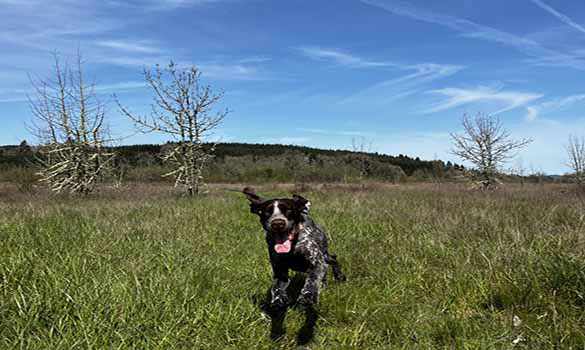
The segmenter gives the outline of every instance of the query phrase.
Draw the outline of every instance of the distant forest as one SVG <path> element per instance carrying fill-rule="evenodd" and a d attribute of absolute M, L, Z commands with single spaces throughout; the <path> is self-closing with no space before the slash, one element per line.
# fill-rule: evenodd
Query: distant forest
<path fill-rule="evenodd" d="M 415 180 L 445 180 L 459 178 L 465 170 L 463 166 L 455 163 L 438 160 L 422 160 L 418 157 L 413 158 L 402 154 L 395 156 L 385 154 L 353 152 L 348 150 L 329 150 L 291 145 L 232 143 L 219 143 L 216 148 L 213 160 L 206 166 L 204 175 L 207 181 L 228 183 L 245 182 L 253 183 L 264 182 L 351 182 L 369 180 L 393 182 Z M 113 178 L 126 181 L 173 181 L 161 176 L 169 171 L 162 162 L 161 156 L 165 151 L 165 147 L 170 147 L 171 143 L 161 144 L 124 145 L 111 148 L 116 154 L 116 174 L 112 174 Z M 6 174 L 0 179 L 10 177 L 10 169 L 34 169 L 35 163 L 33 149 L 24 140 L 20 145 L 0 146 L 0 173 Z"/>

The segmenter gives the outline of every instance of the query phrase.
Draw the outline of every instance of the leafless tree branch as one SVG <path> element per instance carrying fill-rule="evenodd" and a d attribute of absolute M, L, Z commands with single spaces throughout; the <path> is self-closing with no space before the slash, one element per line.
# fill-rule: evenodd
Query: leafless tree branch
<path fill-rule="evenodd" d="M 352 138 L 352 150 L 354 153 L 351 158 L 351 164 L 358 170 L 359 174 L 359 180 L 362 181 L 365 177 L 369 176 L 372 170 L 372 162 L 368 153 L 374 152 L 373 151 L 372 141 L 367 141 L 365 137 L 358 138 Z"/>
<path fill-rule="evenodd" d="M 97 183 L 111 167 L 115 155 L 106 149 L 109 140 L 105 126 L 105 106 L 99 101 L 94 93 L 94 84 L 86 84 L 83 77 L 81 54 L 78 53 L 74 70 L 68 63 L 61 63 L 59 56 L 54 53 L 53 77 L 44 79 L 30 79 L 34 89 L 34 95 L 28 98 L 34 121 L 27 128 L 38 139 L 37 158 L 41 166 L 40 176 L 53 192 L 88 193 L 94 190 Z"/>
<path fill-rule="evenodd" d="M 570 134 L 568 143 L 565 147 L 568 157 L 567 165 L 572 171 L 575 179 L 578 186 L 581 187 L 585 186 L 585 137 L 577 137 Z"/>
<path fill-rule="evenodd" d="M 145 68 L 143 73 L 146 81 L 153 93 L 154 102 L 151 107 L 151 116 L 137 116 L 125 107 L 115 98 L 122 113 L 132 120 L 142 133 L 159 132 L 171 135 L 177 142 L 171 150 L 164 154 L 163 160 L 174 165 L 174 170 L 163 176 L 173 176 L 175 180 L 175 186 L 184 185 L 190 195 L 199 193 L 203 184 L 203 169 L 207 161 L 212 158 L 217 143 L 204 147 L 204 141 L 210 134 L 222 121 L 229 112 L 228 110 L 214 111 L 214 106 L 223 98 L 223 92 L 214 93 L 210 86 L 203 86 L 200 81 L 200 71 L 194 66 L 187 69 L 180 69 L 172 62 L 162 70 L 158 64 L 153 72 Z"/>
<path fill-rule="evenodd" d="M 512 158 L 516 155 L 516 151 L 528 145 L 533 140 L 529 139 L 515 140 L 511 139 L 509 131 L 504 129 L 498 117 L 486 115 L 479 113 L 474 119 L 465 114 L 462 119 L 463 134 L 450 133 L 455 147 L 450 151 L 459 157 L 472 163 L 481 176 L 482 187 L 487 188 L 494 186 L 499 182 L 496 177 L 501 165 Z"/>

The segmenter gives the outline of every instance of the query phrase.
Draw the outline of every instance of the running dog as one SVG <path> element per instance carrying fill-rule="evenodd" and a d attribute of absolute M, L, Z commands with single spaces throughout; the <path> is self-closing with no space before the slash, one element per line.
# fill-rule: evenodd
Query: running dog
<path fill-rule="evenodd" d="M 327 266 L 331 265 L 335 280 L 344 282 L 346 278 L 341 270 L 335 255 L 329 253 L 326 232 L 310 218 L 308 214 L 310 203 L 307 199 L 295 194 L 290 198 L 265 199 L 257 195 L 253 188 L 247 187 L 242 191 L 250 202 L 251 213 L 258 215 L 265 231 L 270 261 L 273 272 L 273 280 L 270 292 L 271 296 L 270 304 L 272 308 L 286 308 L 290 303 L 286 290 L 290 282 L 288 275 L 289 269 L 306 273 L 307 275 L 304 285 L 296 302 L 300 307 L 311 307 L 318 303 L 320 291 L 327 272 Z"/>

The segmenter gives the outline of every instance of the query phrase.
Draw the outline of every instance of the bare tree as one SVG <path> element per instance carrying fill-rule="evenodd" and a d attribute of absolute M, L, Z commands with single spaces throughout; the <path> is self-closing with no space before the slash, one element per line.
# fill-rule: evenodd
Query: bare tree
<path fill-rule="evenodd" d="M 55 192 L 65 192 L 86 194 L 92 192 L 99 181 L 111 167 L 114 155 L 107 147 L 108 140 L 104 104 L 100 102 L 94 91 L 94 83 L 87 83 L 83 75 L 81 54 L 78 52 L 74 66 L 61 62 L 58 55 L 54 54 L 52 78 L 31 80 L 35 94 L 28 97 L 33 116 L 32 124 L 28 126 L 29 131 L 37 138 L 39 145 L 35 148 L 41 168 L 39 174 L 43 182 L 47 183 L 50 189 Z"/>
<path fill-rule="evenodd" d="M 352 138 L 352 149 L 353 153 L 349 159 L 351 164 L 359 173 L 359 180 L 361 181 L 370 175 L 372 170 L 372 161 L 368 153 L 371 153 L 373 148 L 372 145 L 372 141 L 367 141 L 363 136 L 359 138 Z"/>
<path fill-rule="evenodd" d="M 142 133 L 160 132 L 171 136 L 177 141 L 171 149 L 163 155 L 163 160 L 172 164 L 175 169 L 162 176 L 173 176 L 175 180 L 175 186 L 184 185 L 190 196 L 199 193 L 203 184 L 203 169 L 207 161 L 211 159 L 217 143 L 204 144 L 205 140 L 210 134 L 222 121 L 229 111 L 228 110 L 212 111 L 223 96 L 223 92 L 214 93 L 210 86 L 205 86 L 200 83 L 200 71 L 194 66 L 187 69 L 180 69 L 171 61 L 168 66 L 162 69 L 157 65 L 154 72 L 144 68 L 144 76 L 147 83 L 152 90 L 154 101 L 150 117 L 146 116 L 137 116 L 124 107 L 116 100 L 122 112 L 131 119 Z"/>
<path fill-rule="evenodd" d="M 442 180 L 446 177 L 445 165 L 438 157 L 436 153 L 434 155 L 434 159 L 431 163 L 431 177 L 438 186 L 440 188 Z"/>
<path fill-rule="evenodd" d="M 520 156 L 516 161 L 514 166 L 510 170 L 510 174 L 516 176 L 520 182 L 521 187 L 524 187 L 526 171 L 526 167 L 524 166 L 524 162 L 522 158 Z"/>
<path fill-rule="evenodd" d="M 568 143 L 565 147 L 568 156 L 568 160 L 567 164 L 572 171 L 576 181 L 577 185 L 581 188 L 585 185 L 585 137 L 577 137 L 570 134 Z"/>
<path fill-rule="evenodd" d="M 480 177 L 479 182 L 484 189 L 493 187 L 499 182 L 497 175 L 502 164 L 515 156 L 516 151 L 530 143 L 531 139 L 514 140 L 510 138 L 510 134 L 502 125 L 498 117 L 478 113 L 475 118 L 470 118 L 467 114 L 462 117 L 463 134 L 450 133 L 454 146 L 451 152 L 459 157 L 472 163 Z"/>

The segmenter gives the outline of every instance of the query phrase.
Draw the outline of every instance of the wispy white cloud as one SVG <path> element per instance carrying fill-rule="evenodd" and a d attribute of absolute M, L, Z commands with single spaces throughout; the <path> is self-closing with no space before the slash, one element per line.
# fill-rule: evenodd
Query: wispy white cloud
<path fill-rule="evenodd" d="M 530 57 L 529 63 L 538 66 L 551 66 L 568 67 L 581 70 L 585 70 L 585 61 L 580 57 L 569 52 L 559 52 L 546 48 L 536 41 L 506 32 L 465 19 L 447 15 L 430 12 L 400 1 L 364 0 L 360 0 L 364 3 L 381 9 L 392 14 L 442 26 L 458 32 L 463 37 L 478 39 L 498 43 L 515 49 Z"/>
<path fill-rule="evenodd" d="M 140 53 L 157 53 L 162 50 L 151 43 L 143 41 L 136 41 L 114 40 L 96 40 L 96 45 L 103 47 L 124 51 Z"/>
<path fill-rule="evenodd" d="M 441 95 L 447 97 L 447 99 L 428 109 L 422 111 L 422 113 L 433 113 L 473 103 L 484 102 L 495 102 L 504 106 L 492 114 L 498 114 L 527 104 L 542 97 L 542 94 L 512 91 L 502 91 L 502 89 L 483 86 L 479 86 L 471 89 L 457 88 L 447 88 L 428 91 L 429 93 Z"/>
<path fill-rule="evenodd" d="M 558 110 L 572 105 L 576 103 L 581 101 L 585 101 L 585 94 L 577 94 L 573 95 L 567 96 L 559 98 L 541 103 L 540 105 L 543 109 L 554 110 Z"/>
<path fill-rule="evenodd" d="M 221 2 L 226 0 L 158 0 L 163 3 L 174 4 L 178 6 L 199 5 L 211 3 L 216 3 Z"/>
<path fill-rule="evenodd" d="M 25 102 L 29 100 L 25 97 L 4 98 L 2 98 L 0 97 L 0 103 L 8 103 L 21 102 Z"/>
<path fill-rule="evenodd" d="M 420 83 L 427 82 L 455 74 L 465 67 L 464 66 L 429 63 L 427 64 L 419 64 L 404 66 L 405 69 L 413 70 L 416 72 L 401 77 L 385 81 L 375 86 L 374 88 L 380 88 L 391 85 L 395 85 L 399 83 L 408 83 L 408 85 L 419 85 Z"/>
<path fill-rule="evenodd" d="M 158 64 L 164 65 L 168 63 L 171 57 L 163 56 L 146 56 L 118 55 L 113 55 L 101 54 L 92 56 L 92 60 L 98 63 L 116 65 L 120 66 L 139 67 L 152 67 Z"/>
<path fill-rule="evenodd" d="M 401 67 L 400 65 L 390 62 L 374 61 L 355 56 L 339 50 L 327 48 L 304 46 L 296 49 L 305 56 L 315 60 L 332 61 L 340 65 L 359 68 L 382 67 Z"/>
<path fill-rule="evenodd" d="M 29 1 L 25 0 L 0 0 L 0 4 L 3 5 L 15 6 L 18 5 L 22 6 L 25 5 L 32 3 L 34 3 L 34 1 L 28 0 Z"/>
<path fill-rule="evenodd" d="M 253 57 L 248 57 L 237 59 L 235 62 L 239 64 L 259 63 L 263 63 L 271 61 L 272 59 L 271 57 L 263 56 L 251 56 Z"/>
<path fill-rule="evenodd" d="M 53 0 L 48 8 L 43 0 L 26 0 L 3 3 L 0 18 L 0 45 L 10 45 L 13 52 L 19 52 L 23 55 L 30 56 L 37 55 L 41 52 L 52 52 L 56 51 L 62 54 L 74 53 L 79 47 L 84 52 L 92 51 L 94 38 L 115 31 L 121 32 L 123 27 L 127 24 L 127 20 L 115 15 L 104 15 L 104 5 L 100 2 L 91 2 L 83 3 L 66 0 Z"/>
<path fill-rule="evenodd" d="M 322 134 L 328 134 L 332 131 L 330 130 L 314 128 L 299 128 L 296 130 L 303 132 L 313 133 Z"/>
<path fill-rule="evenodd" d="M 205 77 L 226 80 L 274 80 L 262 66 L 269 58 L 260 56 L 236 57 L 225 59 L 205 58 L 198 54 L 199 60 L 191 63 L 184 53 L 187 50 L 179 50 L 171 46 L 162 45 L 159 40 L 146 37 L 137 38 L 130 26 L 141 24 L 141 15 L 128 18 L 127 13 L 142 13 L 154 6 L 170 7 L 195 6 L 218 2 L 228 2 L 237 0 L 130 0 L 126 1 L 110 0 L 95 2 L 77 2 L 70 0 L 55 0 L 51 2 L 50 10 L 41 11 L 37 9 L 46 7 L 44 0 L 0 0 L 0 44 L 12 48 L 0 58 L 0 70 L 18 71 L 23 78 L 17 80 L 11 79 L 11 86 L 21 86 L 26 83 L 27 73 L 45 75 L 51 60 L 50 52 L 56 52 L 63 58 L 74 57 L 78 48 L 88 64 L 115 65 L 134 69 L 168 63 L 172 58 L 176 63 L 184 62 L 186 66 L 194 63 L 200 67 Z M 8 85 L 6 79 L 0 87 Z M 150 16 L 158 16 L 161 14 L 150 14 Z"/>
<path fill-rule="evenodd" d="M 98 84 L 94 86 L 94 92 L 98 93 L 121 92 L 144 88 L 148 86 L 145 82 L 135 81 L 130 81 L 126 82 L 122 82 L 109 84 Z"/>
<path fill-rule="evenodd" d="M 102 94 L 119 93 L 144 88 L 147 86 L 145 82 L 127 81 L 129 82 L 122 82 L 107 84 L 97 84 L 93 86 L 93 91 L 97 94 Z M 0 103 L 15 102 L 26 102 L 29 100 L 28 96 L 34 96 L 34 90 L 31 85 L 30 89 L 18 88 L 0 88 Z"/>
<path fill-rule="evenodd" d="M 26 89 L 18 88 L 0 88 L 0 96 L 5 95 L 11 95 L 26 94 L 27 92 L 27 90 Z"/>
<path fill-rule="evenodd" d="M 150 9 L 161 10 L 173 10 L 182 7 L 203 5 L 224 2 L 229 0 L 150 0 Z"/>
<path fill-rule="evenodd" d="M 186 7 L 207 5 L 211 4 L 232 1 L 236 0 L 102 0 L 105 5 L 106 3 L 109 7 L 116 8 L 131 8 L 136 10 L 149 12 L 156 11 L 164 12 L 165 11 L 171 11 Z M 27 0 L 31 2 L 36 0 Z M 6 0 L 10 2 L 14 0 Z M 66 1 L 68 0 L 61 0 Z"/>
<path fill-rule="evenodd" d="M 566 15 L 558 11 L 540 0 L 533 0 L 531 1 L 544 10 L 548 12 L 566 24 L 580 32 L 585 33 L 585 27 L 575 22 L 570 18 Z"/>
<path fill-rule="evenodd" d="M 465 68 L 464 66 L 432 63 L 410 64 L 406 64 L 389 61 L 380 61 L 372 60 L 335 49 L 318 47 L 303 46 L 297 49 L 305 56 L 315 60 L 333 62 L 342 66 L 353 68 L 390 68 L 396 71 L 411 71 L 411 73 L 394 78 L 385 80 L 342 99 L 339 103 L 342 104 L 359 102 L 364 99 L 373 100 L 384 103 L 410 95 L 420 90 L 420 86 L 431 81 L 449 76 L 454 74 Z"/>
<path fill-rule="evenodd" d="M 28 101 L 27 93 L 29 93 L 29 91 L 25 89 L 21 88 L 0 88 L 0 103 L 19 102 L 24 102 Z"/>
<path fill-rule="evenodd" d="M 526 121 L 533 121 L 537 119 L 541 114 L 546 113 L 552 113 L 560 111 L 573 105 L 579 102 L 585 101 L 585 94 L 577 94 L 573 95 L 562 97 L 543 102 L 539 104 L 528 106 L 526 108 L 526 113 L 525 117 L 524 117 Z"/>
<path fill-rule="evenodd" d="M 277 80 L 271 75 L 253 63 L 245 64 L 238 60 L 231 62 L 192 62 L 183 60 L 181 61 L 174 60 L 178 67 L 186 68 L 195 65 L 201 72 L 204 78 L 210 78 L 222 80 L 235 80 L 254 81 Z M 153 67 L 158 64 L 163 66 L 169 63 L 172 58 L 164 55 L 159 56 L 157 55 L 145 57 L 143 56 L 109 56 L 103 55 L 98 58 L 99 62 L 123 66 L 148 67 Z"/>
<path fill-rule="evenodd" d="M 402 98 L 409 96 L 418 92 L 423 88 L 424 84 L 453 75 L 465 68 L 464 66 L 443 64 L 428 63 L 428 64 L 405 65 L 401 68 L 413 71 L 413 72 L 396 78 L 388 79 L 367 88 L 341 100 L 339 103 L 344 104 L 349 103 L 362 102 L 366 100 L 370 103 L 375 102 L 384 104 Z"/>
<path fill-rule="evenodd" d="M 261 71 L 258 67 L 255 66 L 228 62 L 224 63 L 205 63 L 197 64 L 197 67 L 201 69 L 203 76 L 210 77 L 215 79 L 232 80 L 248 80 L 252 81 L 265 80 L 273 80 L 273 78 L 266 73 Z"/>
<path fill-rule="evenodd" d="M 425 11 L 417 8 L 408 3 L 397 1 L 366 0 L 365 0 L 361 0 L 363 3 L 380 8 L 388 12 L 401 16 L 409 17 L 418 20 L 445 26 L 454 30 L 463 31 L 463 28 L 471 26 L 476 26 L 476 24 L 468 20 L 457 18 L 452 16 L 439 14 Z"/>

